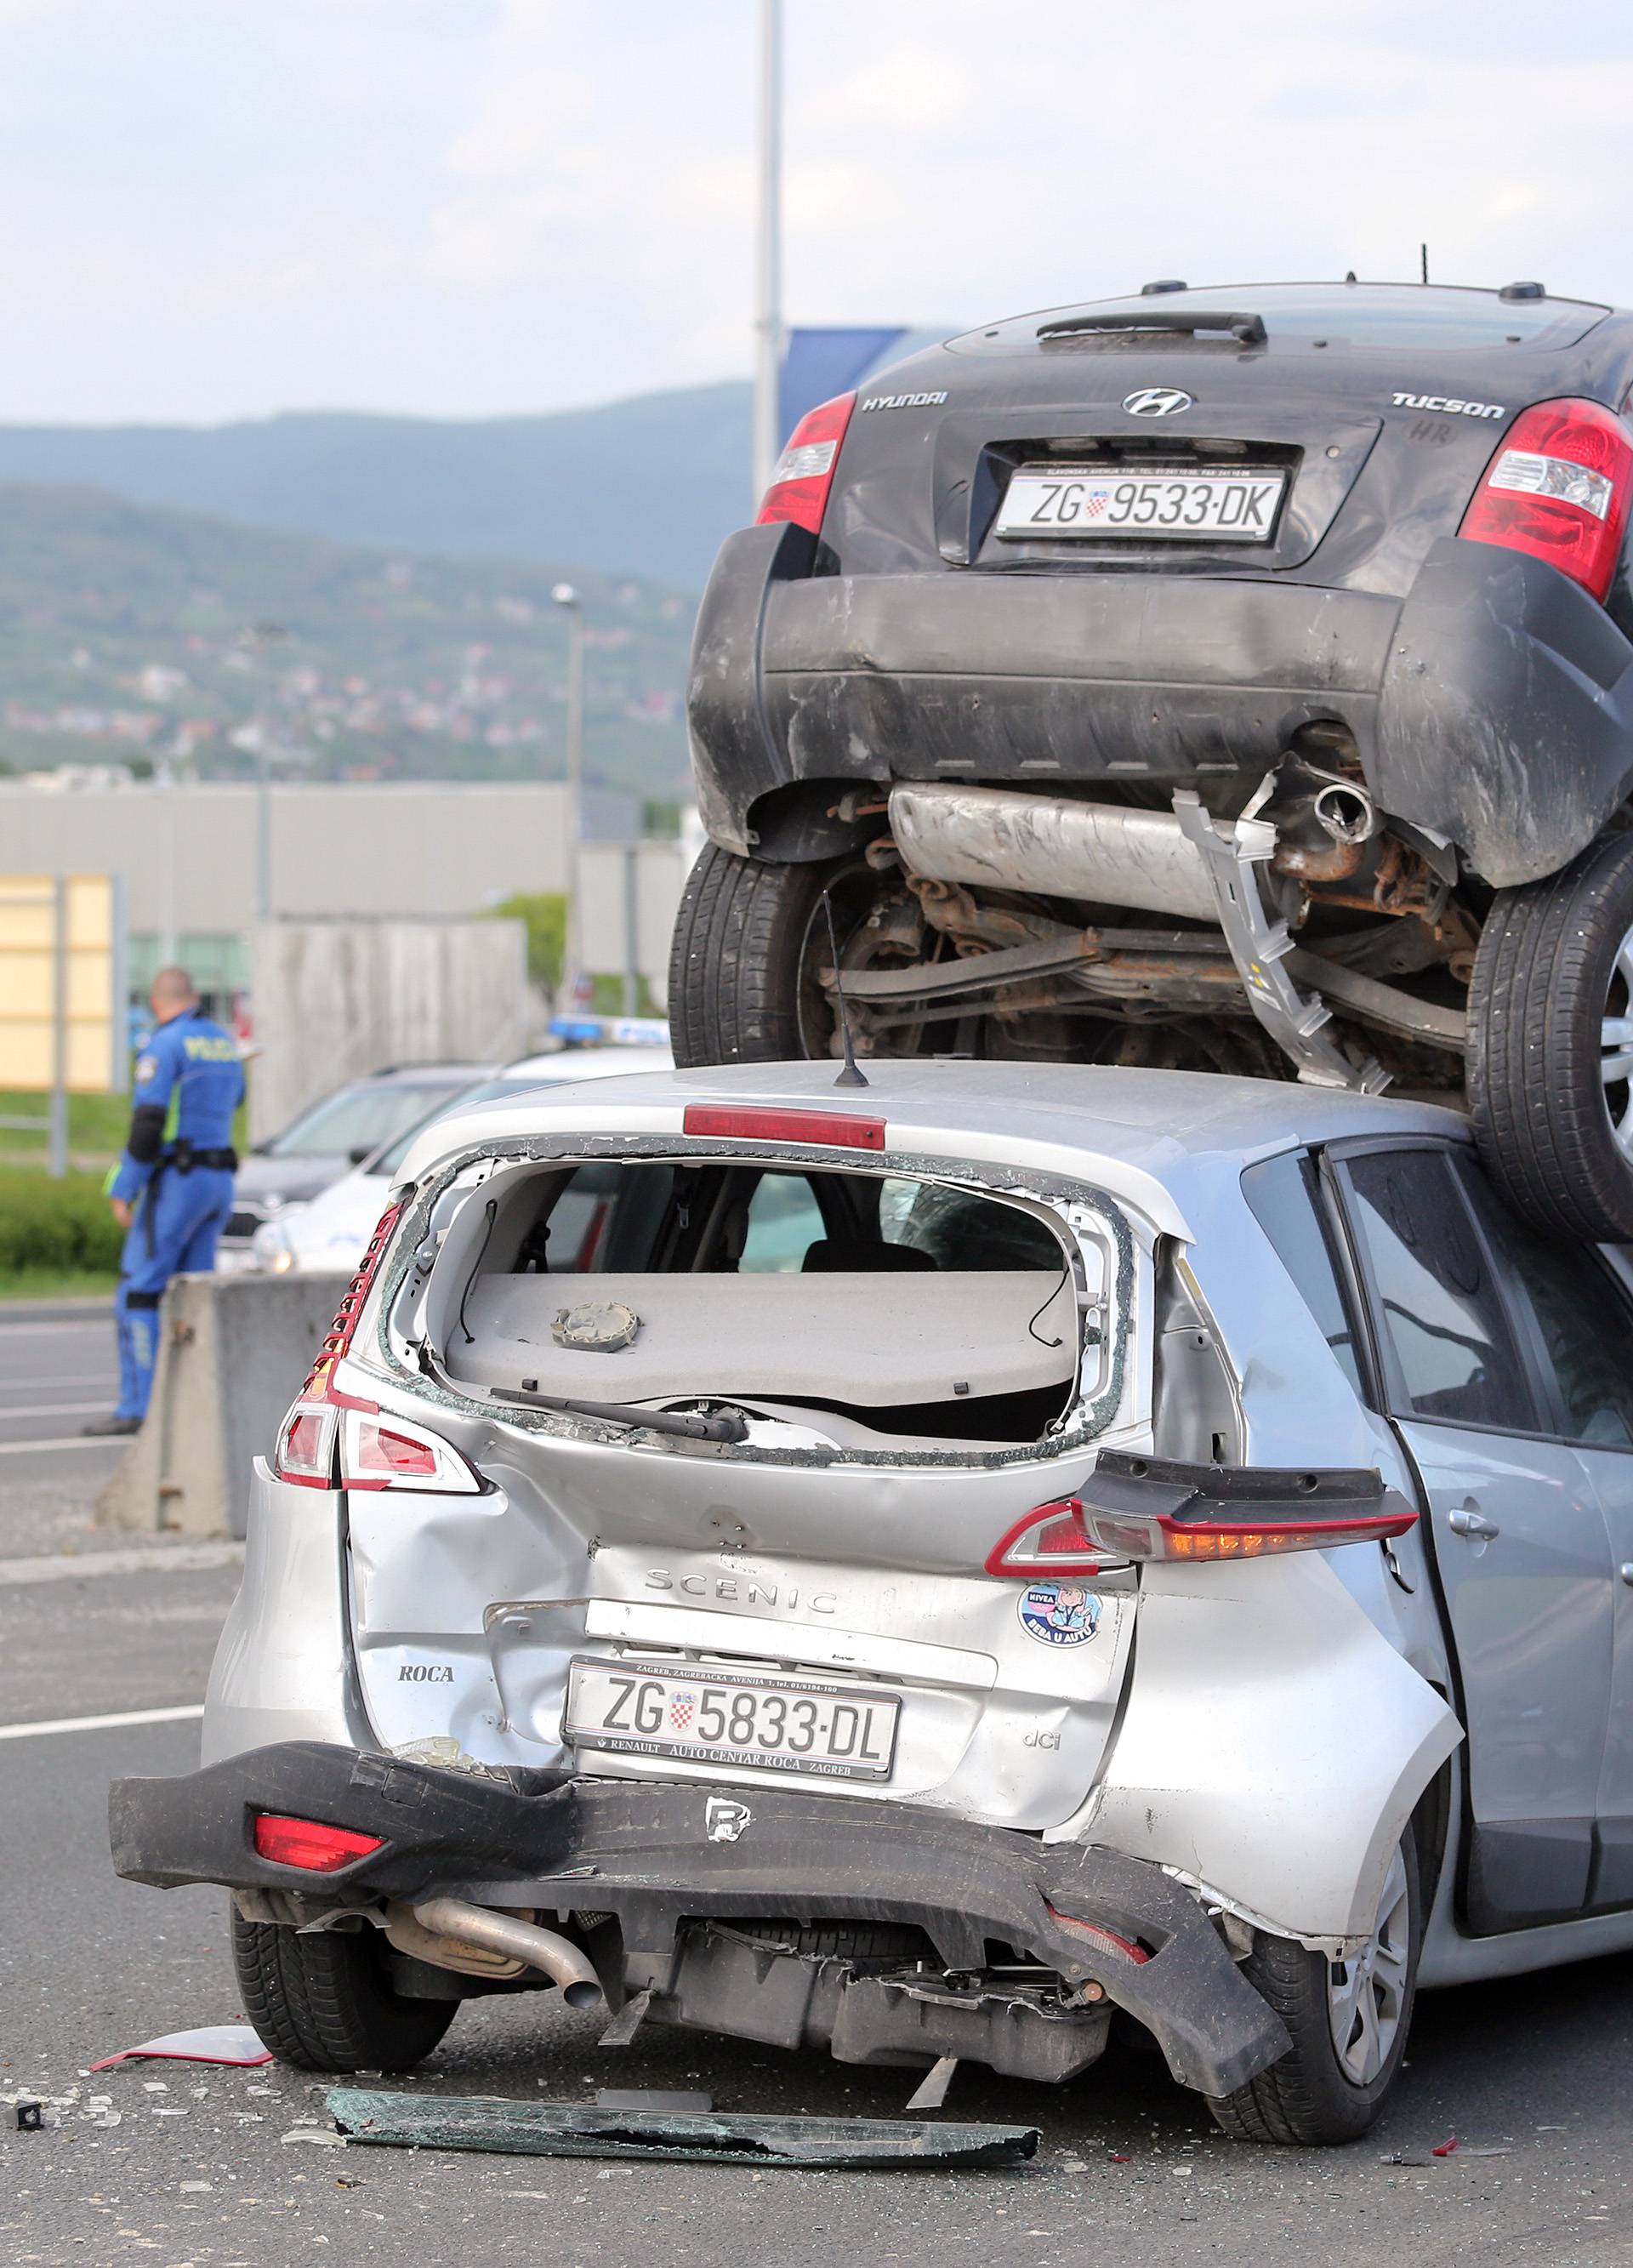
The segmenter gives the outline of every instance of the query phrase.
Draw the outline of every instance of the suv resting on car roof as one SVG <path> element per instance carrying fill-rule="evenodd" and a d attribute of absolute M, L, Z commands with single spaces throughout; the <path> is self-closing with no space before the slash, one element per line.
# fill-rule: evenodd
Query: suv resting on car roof
<path fill-rule="evenodd" d="M 791 438 L 756 526 L 726 541 L 699 614 L 688 709 L 707 846 L 680 909 L 669 989 L 680 1061 L 828 1054 L 836 1020 L 827 890 L 852 1023 L 863 1051 L 974 1053 L 1274 1072 L 1373 1091 L 1387 1083 L 1469 1103 L 1490 1165 L 1538 1222 L 1596 1239 L 1633 1236 L 1633 613 L 1626 537 L 1633 491 L 1633 317 L 1521 283 L 1494 291 L 1353 282 L 1192 289 L 1165 282 L 1133 297 L 996 323 L 949 341 L 809 416 Z"/>
<path fill-rule="evenodd" d="M 596 1081 L 461 1111 L 419 1137 L 335 1334 L 254 1482 L 245 1576 L 211 1674 L 200 1772 L 114 1786 L 114 1863 L 135 1880 L 229 1885 L 243 2005 L 276 2052 L 305 2068 L 405 2067 L 436 2047 L 460 1998 L 558 1984 L 576 2006 L 607 1999 L 626 2040 L 645 2019 L 886 2065 L 967 2056 L 1021 2079 L 1065 2080 L 1099 2058 L 1121 2008 L 1240 2137 L 1322 2143 L 1364 2131 L 1401 2066 L 1416 1985 L 1512 1974 L 1633 1945 L 1633 1664 L 1618 1641 L 1615 1566 L 1633 1563 L 1633 1315 L 1609 1260 L 1523 1229 L 1484 1184 L 1460 1118 L 1410 1103 L 1172 1072 L 898 1061 L 855 1094 L 813 1064 Z"/>

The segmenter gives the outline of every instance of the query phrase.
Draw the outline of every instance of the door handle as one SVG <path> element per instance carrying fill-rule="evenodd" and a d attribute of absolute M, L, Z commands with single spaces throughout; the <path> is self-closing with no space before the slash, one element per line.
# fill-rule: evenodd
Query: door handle
<path fill-rule="evenodd" d="M 1622 1563 L 1619 1572 L 1621 1578 L 1624 1584 L 1633 1587 L 1633 1562 Z"/>
<path fill-rule="evenodd" d="M 1448 1526 L 1454 1534 L 1467 1537 L 1482 1540 L 1493 1540 L 1500 1535 L 1499 1526 L 1477 1512 L 1458 1508 L 1448 1514 Z"/>

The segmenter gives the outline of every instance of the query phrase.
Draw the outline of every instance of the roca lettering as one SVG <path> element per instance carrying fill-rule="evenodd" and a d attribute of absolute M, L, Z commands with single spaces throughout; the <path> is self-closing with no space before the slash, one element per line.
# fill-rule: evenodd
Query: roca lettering
<path fill-rule="evenodd" d="M 429 1663 L 408 1663 L 399 1666 L 399 1682 L 412 1683 L 453 1683 L 453 1670 L 450 1665 Z"/>

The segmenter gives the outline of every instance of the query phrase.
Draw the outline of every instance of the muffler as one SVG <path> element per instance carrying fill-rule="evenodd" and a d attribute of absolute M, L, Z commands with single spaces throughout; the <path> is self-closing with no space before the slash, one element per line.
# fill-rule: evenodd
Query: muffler
<path fill-rule="evenodd" d="M 1184 834 L 1173 813 L 1072 801 L 1004 789 L 932 783 L 894 787 L 889 797 L 890 830 L 908 870 L 926 879 L 1112 904 L 1214 924 L 1219 914 L 1203 853 Z"/>
<path fill-rule="evenodd" d="M 462 1900 L 443 1896 L 424 1901 L 410 1908 L 415 1920 L 434 1937 L 448 1940 L 456 1947 L 475 1947 L 520 1961 L 548 1974 L 560 1988 L 566 2004 L 577 2009 L 600 2006 L 604 1997 L 596 1972 L 581 1949 L 561 1933 Z"/>

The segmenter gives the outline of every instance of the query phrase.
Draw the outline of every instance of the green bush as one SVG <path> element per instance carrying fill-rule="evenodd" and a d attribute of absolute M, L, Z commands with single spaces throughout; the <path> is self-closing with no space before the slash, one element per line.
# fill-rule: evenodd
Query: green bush
<path fill-rule="evenodd" d="M 122 1236 L 111 1214 L 99 1176 L 75 1172 L 55 1180 L 40 1168 L 0 1167 L 0 1281 L 23 1270 L 48 1270 L 55 1274 L 114 1274 L 117 1270 Z"/>
<path fill-rule="evenodd" d="M 486 909 L 491 917 L 520 919 L 526 926 L 527 971 L 530 981 L 551 995 L 561 982 L 565 954 L 568 898 L 562 893 L 517 893 Z"/>

